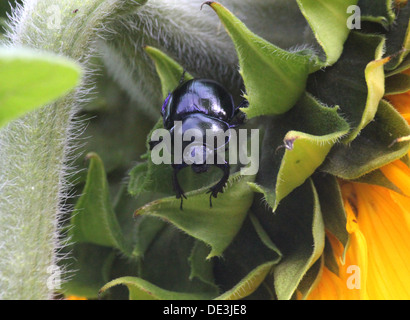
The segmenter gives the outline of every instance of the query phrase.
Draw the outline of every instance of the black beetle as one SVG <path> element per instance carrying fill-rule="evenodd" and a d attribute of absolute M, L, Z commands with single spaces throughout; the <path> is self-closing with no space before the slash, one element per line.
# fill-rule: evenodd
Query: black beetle
<path fill-rule="evenodd" d="M 172 144 L 174 144 L 174 121 L 181 121 L 182 125 L 182 134 L 189 129 L 197 129 L 201 132 L 204 139 L 202 146 L 206 149 L 205 144 L 206 130 L 221 130 L 225 132 L 229 129 L 243 124 L 245 120 L 245 115 L 240 109 L 248 106 L 248 102 L 246 99 L 235 108 L 232 96 L 222 85 L 215 81 L 207 79 L 192 79 L 184 82 L 184 73 L 177 88 L 171 93 L 169 93 L 163 104 L 161 112 L 163 119 L 164 128 L 170 131 L 172 139 Z M 209 165 L 204 161 L 206 152 L 201 151 L 204 156 L 203 160 L 199 163 L 188 164 L 183 160 L 181 164 L 172 163 L 173 170 L 173 186 L 176 193 L 176 197 L 181 199 L 181 203 L 180 208 L 182 209 L 183 198 L 187 199 L 183 190 L 178 181 L 177 175 L 180 170 L 190 165 L 192 169 L 195 173 L 200 173 L 208 171 Z M 216 158 L 216 153 L 214 153 L 215 160 L 212 165 L 215 165 L 223 171 L 223 175 L 219 182 L 210 188 L 210 207 L 212 207 L 212 195 L 215 199 L 218 193 L 222 193 L 224 187 L 228 180 L 230 172 L 230 167 L 229 163 L 225 161 L 221 165 Z M 150 145 L 151 149 L 159 142 L 155 141 L 151 141 Z"/>

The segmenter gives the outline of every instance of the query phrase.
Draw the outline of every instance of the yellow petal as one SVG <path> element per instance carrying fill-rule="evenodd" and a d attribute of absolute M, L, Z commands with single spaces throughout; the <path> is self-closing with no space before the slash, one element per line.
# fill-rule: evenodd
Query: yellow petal
<path fill-rule="evenodd" d="M 362 184 L 354 184 L 355 190 L 358 226 L 367 242 L 368 260 L 367 281 L 366 285 L 367 293 L 370 299 L 410 299 L 410 240 L 409 207 L 401 206 L 396 203 L 408 198 L 398 195 L 395 199 L 391 197 L 392 192 L 382 187 Z"/>

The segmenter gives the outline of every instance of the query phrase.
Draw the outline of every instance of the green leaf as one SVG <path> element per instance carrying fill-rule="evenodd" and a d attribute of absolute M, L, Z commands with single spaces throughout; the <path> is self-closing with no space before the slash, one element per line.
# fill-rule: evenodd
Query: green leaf
<path fill-rule="evenodd" d="M 321 63 L 321 67 L 334 64 L 340 56 L 343 50 L 343 45 L 350 31 L 347 26 L 348 17 L 347 8 L 351 5 L 356 5 L 359 0 L 334 0 L 330 1 L 324 0 L 297 0 L 300 9 L 313 31 L 318 42 L 322 47 L 326 55 L 326 61 Z"/>
<path fill-rule="evenodd" d="M 338 108 L 329 108 L 322 105 L 309 94 L 305 94 L 289 112 L 279 117 L 272 118 L 271 123 L 267 128 L 262 147 L 264 151 L 261 156 L 260 171 L 253 186 L 257 192 L 262 192 L 270 206 L 275 210 L 282 199 L 299 186 L 322 164 L 333 145 L 344 135 L 348 132 L 349 127 L 346 121 L 338 115 Z M 284 154 L 279 151 L 281 147 L 286 150 Z"/>
<path fill-rule="evenodd" d="M 249 102 L 249 107 L 243 109 L 248 118 L 264 115 L 280 114 L 289 110 L 296 102 L 304 90 L 310 65 L 310 56 L 299 53 L 291 53 L 272 44 L 253 33 L 238 19 L 229 11 L 217 2 L 205 2 L 212 7 L 219 17 L 235 45 L 239 60 L 240 70 L 246 89 L 245 97 Z"/>
<path fill-rule="evenodd" d="M 167 97 L 169 93 L 173 91 L 178 85 L 184 70 L 177 62 L 164 53 L 158 49 L 150 46 L 146 46 L 145 50 L 154 62 L 158 74 L 160 78 L 162 90 L 163 100 Z M 184 76 L 185 81 L 192 79 L 192 76 L 186 72 Z"/>
<path fill-rule="evenodd" d="M 129 299 L 132 300 L 192 300 L 211 299 L 210 294 L 192 293 L 176 292 L 168 290 L 163 289 L 143 279 L 136 277 L 122 277 L 111 281 L 104 285 L 100 290 L 100 294 L 102 294 L 107 290 L 117 285 L 124 285 L 128 287 L 129 293 Z"/>
<path fill-rule="evenodd" d="M 228 184 L 223 193 L 218 198 L 213 200 L 213 207 L 209 209 L 209 196 L 206 192 L 209 188 L 201 189 L 186 193 L 187 198 L 183 204 L 183 210 L 180 210 L 180 200 L 173 197 L 164 198 L 152 202 L 135 211 L 135 215 L 149 215 L 159 217 L 167 220 L 191 236 L 202 241 L 211 246 L 212 250 L 208 258 L 222 254 L 239 230 L 250 206 L 253 199 L 253 193 L 247 183 L 254 178 L 251 176 L 240 176 L 237 174 L 230 177 Z"/>
<path fill-rule="evenodd" d="M 218 284 L 224 292 L 215 299 L 222 299 L 227 300 L 244 298 L 252 294 L 261 284 L 266 278 L 273 268 L 282 258 L 282 254 L 266 233 L 263 227 L 255 216 L 251 213 L 243 224 L 241 229 L 233 241 L 224 253 L 223 257 L 215 259 L 214 273 Z"/>
<path fill-rule="evenodd" d="M 25 113 L 49 103 L 67 93 L 78 84 L 81 74 L 81 69 L 77 64 L 66 58 L 48 53 L 26 49 L 6 48 L 0 48 L 0 127 L 9 121 L 25 114 Z"/>
<path fill-rule="evenodd" d="M 324 247 L 325 231 L 318 196 L 312 181 L 308 180 L 301 186 L 296 189 L 287 197 L 281 202 L 274 215 L 262 202 L 255 202 L 252 209 L 266 233 L 272 241 L 279 249 L 283 256 L 281 260 L 274 268 L 274 283 L 275 289 L 278 299 L 290 299 L 293 295 L 298 287 L 301 280 L 312 265 L 318 260 L 322 253 Z"/>
<path fill-rule="evenodd" d="M 329 154 L 321 169 L 323 171 L 344 179 L 356 179 L 395 160 L 400 158 L 406 154 L 409 150 L 409 143 L 405 142 L 391 144 L 396 139 L 403 136 L 410 135 L 410 129 L 407 123 L 399 113 L 386 101 L 382 100 L 380 104 L 374 120 L 366 128 L 362 130 L 361 134 L 349 145 L 339 144 L 334 147 Z"/>
<path fill-rule="evenodd" d="M 73 241 L 91 243 L 119 249 L 124 253 L 130 254 L 130 249 L 126 244 L 123 237 L 122 231 L 118 222 L 110 200 L 108 184 L 104 168 L 102 161 L 96 153 L 88 153 L 87 158 L 90 162 L 87 179 L 82 195 L 77 202 L 71 221 L 72 229 L 70 230 Z"/>
<path fill-rule="evenodd" d="M 326 72 L 319 71 L 311 75 L 308 82 L 307 91 L 324 103 L 330 106 L 338 105 L 345 118 L 353 129 L 345 139 L 345 142 L 351 142 L 360 132 L 373 118 L 377 110 L 378 104 L 384 93 L 384 80 L 383 65 L 387 60 L 380 60 L 383 50 L 384 38 L 377 35 L 363 34 L 355 32 L 351 32 L 345 44 L 345 49 L 339 60 L 332 66 L 326 69 Z"/>

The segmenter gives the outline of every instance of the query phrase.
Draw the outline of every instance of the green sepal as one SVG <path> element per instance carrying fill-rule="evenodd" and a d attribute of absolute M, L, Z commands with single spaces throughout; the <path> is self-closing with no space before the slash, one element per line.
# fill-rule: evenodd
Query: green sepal
<path fill-rule="evenodd" d="M 265 135 L 262 147 L 265 152 L 261 155 L 260 172 L 252 186 L 254 191 L 263 193 L 269 205 L 275 210 L 281 201 L 293 190 L 305 182 L 323 162 L 334 144 L 349 131 L 349 125 L 338 113 L 338 108 L 330 108 L 322 105 L 309 94 L 305 94 L 289 112 L 279 117 L 272 118 Z"/>
<path fill-rule="evenodd" d="M 351 32 L 345 44 L 343 53 L 338 61 L 324 72 L 319 71 L 309 76 L 307 91 L 324 103 L 330 106 L 338 105 L 342 113 L 352 128 L 349 134 L 345 139 L 346 143 L 352 141 L 360 132 L 374 117 L 380 100 L 384 93 L 384 77 L 383 66 L 388 60 L 380 60 L 382 55 L 385 41 L 383 37 L 378 35 L 364 34 L 356 32 Z"/>
<path fill-rule="evenodd" d="M 79 82 L 82 72 L 78 64 L 66 58 L 49 53 L 20 48 L 7 48 L 1 47 L 0 53 L 0 127 L 4 125 L 9 121 L 21 116 L 28 112 L 53 101 L 67 93 L 76 86 Z"/>
<path fill-rule="evenodd" d="M 217 199 L 213 198 L 213 207 L 210 209 L 210 196 L 205 192 L 209 190 L 209 187 L 192 191 L 186 193 L 187 199 L 183 201 L 183 210 L 180 209 L 181 200 L 175 198 L 175 196 L 156 200 L 140 208 L 135 212 L 135 216 L 142 215 L 149 215 L 162 218 L 167 220 L 183 231 L 195 238 L 201 240 L 207 244 L 212 248 L 208 258 L 221 255 L 237 233 L 241 226 L 253 199 L 253 193 L 247 183 L 253 180 L 253 176 L 242 176 L 235 174 L 230 177 L 223 194 L 220 194 Z"/>
<path fill-rule="evenodd" d="M 171 91 L 172 92 L 177 87 L 180 81 L 184 71 L 183 67 L 179 65 L 176 61 L 158 49 L 150 46 L 145 46 L 144 48 L 147 53 L 154 62 L 156 69 L 157 73 L 160 77 L 162 92 L 163 99 L 165 99 Z M 185 72 L 183 80 L 186 81 L 192 79 L 192 77 L 189 73 Z"/>
<path fill-rule="evenodd" d="M 267 210 L 265 204 L 259 202 L 254 204 L 252 208 L 253 212 L 260 222 L 266 233 L 272 241 L 279 249 L 284 257 L 281 260 L 274 268 L 274 285 L 276 294 L 278 299 L 291 299 L 298 287 L 305 274 L 309 269 L 320 257 L 323 251 L 325 238 L 325 230 L 318 196 L 314 186 L 311 180 L 307 180 L 303 185 L 297 188 L 287 197 L 281 202 L 274 214 Z"/>
<path fill-rule="evenodd" d="M 386 177 L 380 169 L 376 169 L 356 179 L 351 180 L 351 181 L 359 183 L 365 183 L 367 184 L 380 186 L 389 189 L 398 193 L 403 194 L 403 192 L 392 182 Z"/>
<path fill-rule="evenodd" d="M 374 120 L 363 130 L 359 136 L 348 145 L 339 144 L 334 147 L 329 154 L 321 169 L 323 171 L 341 178 L 350 180 L 358 178 L 391 162 L 404 156 L 409 150 L 410 146 L 408 142 L 392 143 L 399 137 L 410 135 L 410 130 L 409 126 L 403 117 L 385 100 L 381 100 Z"/>
<path fill-rule="evenodd" d="M 244 81 L 246 92 L 245 97 L 249 102 L 249 107 L 242 109 L 246 114 L 248 118 L 253 118 L 257 116 L 266 115 L 281 114 L 289 110 L 296 102 L 304 90 L 311 63 L 310 58 L 312 57 L 307 52 L 291 53 L 276 46 L 263 39 L 252 32 L 237 18 L 233 14 L 220 4 L 215 2 L 205 2 L 212 7 L 217 14 L 231 38 L 236 48 L 239 60 L 240 72 Z"/>
<path fill-rule="evenodd" d="M 81 196 L 77 202 L 71 218 L 71 222 L 70 235 L 71 239 L 77 243 L 91 243 L 103 246 L 117 248 L 123 253 L 130 254 L 132 247 L 125 243 L 123 235 L 111 202 L 109 191 L 108 183 L 103 163 L 99 156 L 95 153 L 88 153 L 87 158 L 90 162 L 86 182 Z"/>
<path fill-rule="evenodd" d="M 393 23 L 396 17 L 392 7 L 394 1 L 388 0 L 359 0 L 357 4 L 361 11 L 361 17 L 362 21 L 366 21 L 378 23 L 382 25 L 386 29 Z"/>
<path fill-rule="evenodd" d="M 209 247 L 202 242 L 203 241 L 196 240 L 188 260 L 191 270 L 189 276 L 189 280 L 197 279 L 207 285 L 214 288 L 216 293 L 218 292 L 218 288 L 215 282 L 213 271 L 214 261 L 211 259 L 207 259 L 209 252 Z"/>
<path fill-rule="evenodd" d="M 216 280 L 223 293 L 214 299 L 225 300 L 241 299 L 247 297 L 256 291 L 260 285 L 264 282 L 268 275 L 272 273 L 272 268 L 282 259 L 282 254 L 266 233 L 257 217 L 250 213 L 244 222 L 241 229 L 233 241 L 220 258 L 215 258 L 214 272 Z M 272 287 L 272 282 L 267 285 Z"/>

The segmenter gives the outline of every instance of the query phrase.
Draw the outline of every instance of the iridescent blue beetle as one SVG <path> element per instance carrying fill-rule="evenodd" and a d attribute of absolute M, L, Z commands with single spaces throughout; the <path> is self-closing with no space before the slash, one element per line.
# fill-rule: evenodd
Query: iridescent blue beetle
<path fill-rule="evenodd" d="M 182 121 L 182 134 L 189 129 L 197 129 L 201 131 L 204 138 L 206 137 L 206 130 L 221 130 L 225 132 L 229 129 L 243 124 L 245 120 L 245 115 L 240 109 L 248 106 L 248 102 L 246 99 L 235 108 L 232 96 L 222 85 L 215 81 L 207 79 L 194 79 L 186 81 L 180 81 L 179 85 L 173 92 L 168 95 L 163 104 L 161 112 L 163 119 L 164 128 L 170 131 L 173 144 L 174 125 L 174 121 Z M 176 193 L 176 197 L 181 199 L 181 210 L 183 198 L 187 199 L 183 190 L 178 181 L 177 175 L 180 170 L 190 165 L 192 169 L 195 173 L 200 173 L 208 171 L 210 165 L 204 162 L 188 164 L 183 161 L 181 164 L 172 164 L 173 170 L 173 186 Z M 216 198 L 218 194 L 223 192 L 223 189 L 228 180 L 230 172 L 230 167 L 229 163 L 225 161 L 220 165 L 215 157 L 213 164 L 223 171 L 223 175 L 219 182 L 210 188 L 210 205 L 212 208 L 212 197 Z M 156 143 L 152 142 L 151 150 Z M 202 142 L 205 150 L 205 141 Z M 216 158 L 216 151 L 214 155 Z"/>

